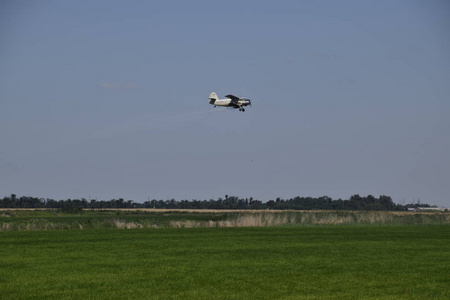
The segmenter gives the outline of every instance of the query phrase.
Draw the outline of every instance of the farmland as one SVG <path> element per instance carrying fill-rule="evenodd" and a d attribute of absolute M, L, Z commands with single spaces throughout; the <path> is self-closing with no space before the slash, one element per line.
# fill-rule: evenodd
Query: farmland
<path fill-rule="evenodd" d="M 322 299 L 326 298 L 353 299 L 448 299 L 450 295 L 450 233 L 447 214 L 399 214 L 358 216 L 351 212 L 338 212 L 342 215 L 331 215 L 327 212 L 287 212 L 277 213 L 255 212 L 253 220 L 248 214 L 229 212 L 213 212 L 89 211 L 78 214 L 66 214 L 56 211 L 1 211 L 0 216 L 1 225 L 10 224 L 8 229 L 0 233 L 0 294 L 3 299 L 144 299 Z M 111 219 L 136 226 L 117 226 Z M 45 228 L 45 223 L 55 226 Z"/>

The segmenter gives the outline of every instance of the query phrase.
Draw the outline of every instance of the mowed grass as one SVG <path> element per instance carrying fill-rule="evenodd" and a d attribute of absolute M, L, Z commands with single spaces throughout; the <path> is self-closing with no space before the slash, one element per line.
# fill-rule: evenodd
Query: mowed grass
<path fill-rule="evenodd" d="M 446 225 L 425 225 L 421 226 L 389 225 L 384 226 L 372 225 L 337 226 L 293 226 L 238 228 L 163 228 L 157 229 L 107 230 L 27 231 L 0 233 L 0 299 L 450 299 L 450 227 Z"/>

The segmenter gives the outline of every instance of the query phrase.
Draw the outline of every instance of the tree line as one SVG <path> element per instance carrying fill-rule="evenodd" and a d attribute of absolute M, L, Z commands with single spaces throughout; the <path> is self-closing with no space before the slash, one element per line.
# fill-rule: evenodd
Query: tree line
<path fill-rule="evenodd" d="M 371 195 L 363 197 L 357 194 L 352 196 L 348 199 L 340 199 L 334 200 L 328 196 L 316 197 L 302 197 L 298 196 L 290 199 L 284 199 L 278 198 L 264 202 L 251 198 L 242 198 L 227 195 L 223 198 L 204 200 L 151 200 L 141 203 L 130 200 L 124 200 L 123 198 L 108 200 L 88 200 L 84 198 L 78 199 L 57 200 L 46 198 L 41 198 L 25 196 L 18 197 L 14 194 L 0 199 L 0 208 L 42 208 L 72 210 L 91 209 L 114 209 L 118 208 L 133 209 L 155 208 L 164 209 L 265 209 L 288 210 L 384 210 L 392 211 L 394 210 L 401 211 L 413 207 L 432 207 L 427 204 L 395 204 L 389 196 L 382 195 L 377 198 Z"/>

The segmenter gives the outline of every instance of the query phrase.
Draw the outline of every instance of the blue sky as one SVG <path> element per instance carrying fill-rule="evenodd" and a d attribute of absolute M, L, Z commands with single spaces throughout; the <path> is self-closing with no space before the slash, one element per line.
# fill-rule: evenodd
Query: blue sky
<path fill-rule="evenodd" d="M 106 200 L 120 197 L 140 202 L 150 199 L 216 199 L 227 194 L 264 200 L 302 196 L 327 196 L 346 199 L 354 194 L 389 195 L 396 203 L 417 201 L 450 207 L 450 5 L 448 1 L 135 1 L 45 1 L 2 1 L 0 5 L 0 183 L 1 197 L 12 194 L 58 199 L 79 198 Z M 207 98 L 212 90 L 222 97 L 229 93 L 252 98 L 253 107 L 243 113 L 236 110 L 211 107 Z"/>

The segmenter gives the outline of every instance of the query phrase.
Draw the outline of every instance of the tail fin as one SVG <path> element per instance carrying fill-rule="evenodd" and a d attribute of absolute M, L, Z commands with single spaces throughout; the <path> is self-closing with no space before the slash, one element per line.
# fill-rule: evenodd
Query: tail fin
<path fill-rule="evenodd" d="M 209 102 L 210 104 L 214 104 L 216 100 L 218 100 L 219 99 L 216 93 L 214 92 L 212 92 L 209 96 Z"/>

